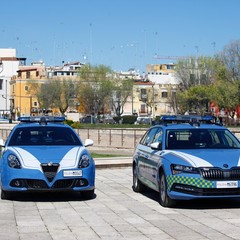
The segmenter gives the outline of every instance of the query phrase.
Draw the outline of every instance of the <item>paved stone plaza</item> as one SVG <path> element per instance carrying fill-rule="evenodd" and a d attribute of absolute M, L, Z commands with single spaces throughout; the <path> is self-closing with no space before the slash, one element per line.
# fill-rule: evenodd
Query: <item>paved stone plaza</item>
<path fill-rule="evenodd" d="M 149 191 L 144 195 L 133 192 L 131 187 L 132 183 L 131 167 L 124 168 L 115 168 L 97 169 L 96 184 L 96 196 L 94 200 L 82 201 L 79 194 L 29 194 L 21 196 L 17 196 L 14 200 L 0 200 L 0 239 L 3 240 L 54 240 L 74 240 L 78 239 L 85 240 L 103 239 L 107 240 L 122 239 L 135 239 L 139 240 L 154 239 L 160 240 L 169 239 L 181 239 L 185 240 L 190 239 L 216 239 L 220 240 L 225 239 L 240 239 L 240 201 L 235 200 L 219 201 L 187 202 L 179 204 L 176 208 L 172 209 L 162 208 L 157 201 L 158 196 L 155 192 Z"/>

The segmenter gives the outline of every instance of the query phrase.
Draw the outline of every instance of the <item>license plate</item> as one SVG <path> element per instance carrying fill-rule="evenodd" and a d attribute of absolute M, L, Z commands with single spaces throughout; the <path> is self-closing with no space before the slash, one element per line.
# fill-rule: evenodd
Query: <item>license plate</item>
<path fill-rule="evenodd" d="M 81 177 L 82 175 L 82 170 L 66 170 L 68 171 L 63 171 L 63 176 L 66 177 L 72 177 L 76 176 Z"/>
<path fill-rule="evenodd" d="M 218 187 L 216 188 L 238 188 L 238 181 L 218 181 L 216 186 Z"/>

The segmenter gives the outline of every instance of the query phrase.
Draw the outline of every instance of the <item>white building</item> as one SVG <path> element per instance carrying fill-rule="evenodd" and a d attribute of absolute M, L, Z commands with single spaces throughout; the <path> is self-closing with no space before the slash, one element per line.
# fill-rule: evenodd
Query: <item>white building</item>
<path fill-rule="evenodd" d="M 10 103 L 10 81 L 12 76 L 17 75 L 17 71 L 20 65 L 25 65 L 26 63 L 26 58 L 17 58 L 16 55 L 16 49 L 0 49 L 0 116 L 9 116 L 11 104 Z"/>
<path fill-rule="evenodd" d="M 179 83 L 175 75 L 175 69 L 174 71 L 175 65 L 175 64 L 170 63 L 168 64 L 161 64 L 147 65 L 146 69 L 146 73 L 147 79 L 151 82 L 155 84 L 168 85 L 176 85 Z"/>

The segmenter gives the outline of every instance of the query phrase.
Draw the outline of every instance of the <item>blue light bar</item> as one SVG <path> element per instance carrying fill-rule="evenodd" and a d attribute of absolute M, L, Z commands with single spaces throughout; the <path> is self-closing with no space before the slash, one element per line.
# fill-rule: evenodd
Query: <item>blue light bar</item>
<path fill-rule="evenodd" d="M 198 122 L 196 121 L 202 122 L 200 121 L 209 122 L 214 121 L 214 117 L 212 116 L 205 116 L 189 115 L 163 115 L 160 120 L 164 122 L 169 122 L 167 121 L 172 122 L 170 121 L 175 122 L 188 122 L 186 123 L 193 122 Z"/>
<path fill-rule="evenodd" d="M 65 121 L 65 117 L 48 116 L 47 116 L 33 116 L 29 117 L 20 117 L 19 116 L 18 121 L 23 122 L 39 122 L 43 121 L 48 122 L 63 122 Z"/>
<path fill-rule="evenodd" d="M 202 119 L 202 121 L 214 121 L 214 116 L 203 116 Z"/>
<path fill-rule="evenodd" d="M 177 120 L 177 116 L 175 115 L 165 115 L 161 116 L 160 120 L 165 121 L 176 121 Z"/>

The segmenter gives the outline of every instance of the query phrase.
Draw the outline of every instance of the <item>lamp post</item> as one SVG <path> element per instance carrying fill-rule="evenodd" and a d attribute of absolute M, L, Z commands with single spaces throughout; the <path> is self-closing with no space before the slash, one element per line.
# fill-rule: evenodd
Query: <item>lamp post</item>
<path fill-rule="evenodd" d="M 2 99 L 3 97 L 6 101 L 5 102 L 5 107 L 6 113 L 7 115 L 7 78 L 5 81 L 5 95 L 6 96 L 2 95 Z M 0 73 L 2 73 L 4 69 L 3 67 L 3 63 L 1 57 L 0 60 Z"/>
<path fill-rule="evenodd" d="M 3 70 L 3 63 L 1 59 L 0 60 L 0 74 Z"/>

